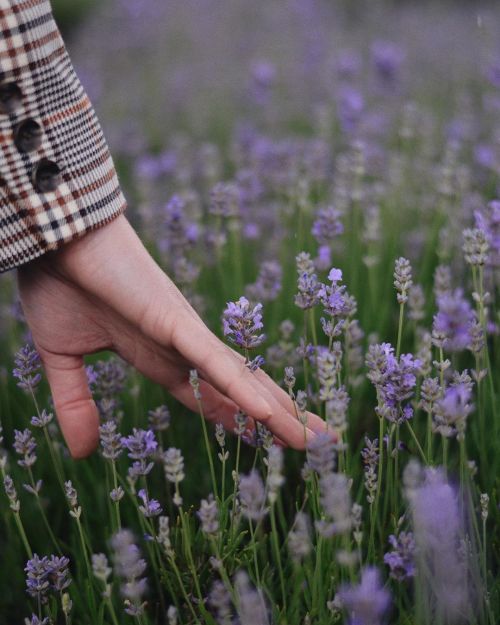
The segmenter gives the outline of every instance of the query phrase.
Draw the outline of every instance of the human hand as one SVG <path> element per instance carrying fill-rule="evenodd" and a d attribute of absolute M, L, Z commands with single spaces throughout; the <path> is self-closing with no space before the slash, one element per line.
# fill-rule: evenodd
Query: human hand
<path fill-rule="evenodd" d="M 219 340 L 206 326 L 177 288 L 151 257 L 124 216 L 120 216 L 108 224 L 18 269 L 18 280 L 22 305 L 37 349 L 43 362 L 61 429 L 73 457 L 80 458 L 90 454 L 97 447 L 99 416 L 88 386 L 83 355 L 111 349 L 150 379 L 164 386 L 177 399 L 194 411 L 198 408 L 189 381 L 189 370 L 196 368 L 199 374 L 204 415 L 209 420 L 221 422 L 229 431 L 234 429 L 234 415 L 239 407 L 252 418 L 265 424 L 281 442 L 298 449 L 304 449 L 304 426 L 297 420 L 290 397 L 261 370 L 252 373 L 244 364 L 244 358 Z M 306 440 L 326 430 L 326 424 L 316 415 L 308 413 Z"/>

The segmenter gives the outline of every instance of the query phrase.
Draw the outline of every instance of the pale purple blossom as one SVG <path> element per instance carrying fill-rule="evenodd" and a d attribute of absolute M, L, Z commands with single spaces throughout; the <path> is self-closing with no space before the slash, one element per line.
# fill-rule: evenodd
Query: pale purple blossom
<path fill-rule="evenodd" d="M 223 326 L 224 336 L 229 337 L 229 340 L 242 349 L 252 349 L 258 347 L 265 339 L 265 334 L 259 334 L 259 330 L 263 329 L 262 316 L 262 304 L 256 304 L 253 308 L 247 299 L 243 296 L 236 302 L 228 302 L 223 314 Z"/>

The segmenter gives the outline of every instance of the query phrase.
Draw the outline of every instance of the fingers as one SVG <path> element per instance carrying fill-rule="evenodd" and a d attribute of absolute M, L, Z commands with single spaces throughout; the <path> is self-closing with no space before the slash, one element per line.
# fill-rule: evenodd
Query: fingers
<path fill-rule="evenodd" d="M 174 345 L 189 362 L 193 363 L 203 377 L 222 394 L 230 399 L 248 415 L 263 423 L 280 439 L 296 449 L 303 449 L 306 443 L 315 436 L 313 431 L 299 422 L 294 413 L 280 403 L 266 385 L 262 384 L 256 376 L 244 364 L 244 359 L 227 347 L 205 328 L 190 318 L 185 318 L 176 327 L 172 337 Z"/>
<path fill-rule="evenodd" d="M 64 437 L 70 452 L 73 458 L 84 458 L 94 451 L 97 446 L 99 438 L 99 418 L 97 409 L 88 386 L 87 378 L 82 357 L 51 354 L 41 352 L 41 357 L 50 387 L 58 420 Z"/>
<path fill-rule="evenodd" d="M 255 375 L 283 407 L 289 411 L 295 412 L 293 401 L 287 393 L 273 381 L 267 373 L 260 369 L 255 372 Z M 338 439 L 338 435 L 329 428 L 324 420 L 314 413 L 308 411 L 306 412 L 307 420 L 307 425 L 311 430 L 317 434 L 324 433 L 328 433 L 336 440 Z"/>

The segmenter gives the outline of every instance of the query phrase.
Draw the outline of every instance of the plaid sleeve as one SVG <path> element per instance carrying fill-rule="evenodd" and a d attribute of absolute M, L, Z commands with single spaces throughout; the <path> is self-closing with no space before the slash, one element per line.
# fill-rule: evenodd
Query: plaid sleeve
<path fill-rule="evenodd" d="M 0 0 L 0 272 L 16 267 L 85 233 L 108 222 L 125 210 L 126 204 L 109 151 L 95 112 L 75 72 L 52 14 L 50 0 Z"/>

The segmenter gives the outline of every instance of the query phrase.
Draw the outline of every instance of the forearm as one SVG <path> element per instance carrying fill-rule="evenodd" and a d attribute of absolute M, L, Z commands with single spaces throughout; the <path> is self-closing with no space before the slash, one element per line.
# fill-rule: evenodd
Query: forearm
<path fill-rule="evenodd" d="M 126 205 L 106 142 L 92 106 L 75 72 L 58 28 L 53 17 L 49 0 L 0 0 L 0 272 L 22 264 L 109 221 L 124 210 Z"/>

